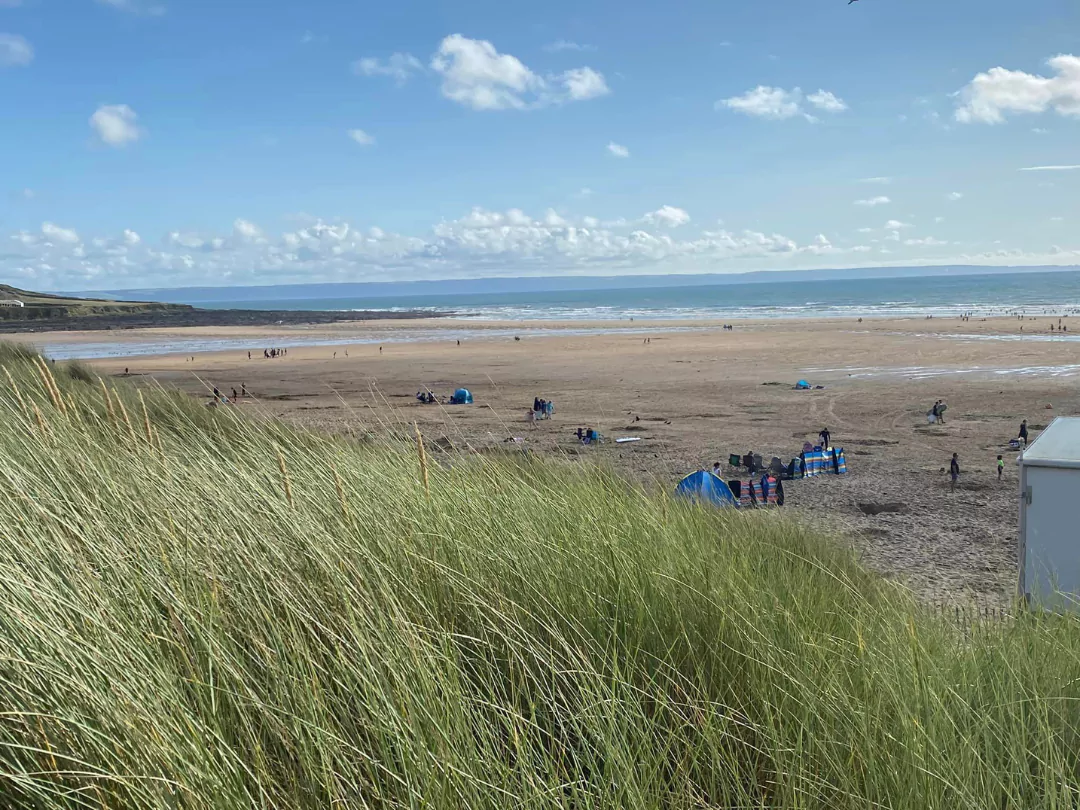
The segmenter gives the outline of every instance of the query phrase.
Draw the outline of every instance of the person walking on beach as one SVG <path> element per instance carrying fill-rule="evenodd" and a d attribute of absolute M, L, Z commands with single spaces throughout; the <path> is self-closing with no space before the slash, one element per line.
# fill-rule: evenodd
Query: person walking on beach
<path fill-rule="evenodd" d="M 826 427 L 820 431 L 819 436 L 821 440 L 822 444 L 822 449 L 827 450 L 831 445 L 831 435 L 828 428 Z"/>
<path fill-rule="evenodd" d="M 1027 447 L 1028 443 L 1029 436 L 1028 431 L 1028 425 L 1026 419 L 1021 422 L 1021 424 L 1018 437 L 1022 443 L 1025 449 Z"/>
<path fill-rule="evenodd" d="M 958 460 L 958 454 L 954 452 L 950 464 L 950 475 L 951 483 L 950 492 L 954 492 L 961 472 Z"/>
<path fill-rule="evenodd" d="M 998 478 L 999 482 L 1002 481 L 1005 466 L 1002 455 L 997 455 L 997 464 Z"/>

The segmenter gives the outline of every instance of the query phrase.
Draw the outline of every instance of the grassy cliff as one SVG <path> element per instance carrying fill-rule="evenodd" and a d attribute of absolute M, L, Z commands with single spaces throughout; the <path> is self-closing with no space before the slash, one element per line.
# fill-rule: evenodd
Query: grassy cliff
<path fill-rule="evenodd" d="M 862 569 L 837 545 L 774 516 L 697 509 L 634 488 L 599 469 L 517 459 L 433 456 L 414 442 L 361 443 L 244 419 L 230 408 L 209 409 L 162 391 L 104 385 L 80 366 L 46 365 L 25 352 L 5 347 L 0 355 L 0 806 L 15 808 L 974 808 L 1075 808 L 1080 800 L 1080 628 L 1075 620 L 1033 615 L 957 631 Z"/>
<path fill-rule="evenodd" d="M 74 298 L 28 291 L 6 285 L 0 284 L 0 299 L 17 300 L 23 303 L 24 307 L 12 307 L 0 306 L 0 321 L 32 321 L 94 316 L 134 315 L 151 313 L 187 311 L 193 309 L 189 306 L 146 302 L 127 302 Z"/>

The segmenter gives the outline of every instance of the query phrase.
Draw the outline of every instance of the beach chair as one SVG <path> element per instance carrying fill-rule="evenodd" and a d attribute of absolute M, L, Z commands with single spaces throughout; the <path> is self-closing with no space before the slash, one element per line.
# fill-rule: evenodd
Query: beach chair
<path fill-rule="evenodd" d="M 730 454 L 728 462 L 730 467 L 737 469 L 741 466 L 741 456 L 737 454 Z"/>

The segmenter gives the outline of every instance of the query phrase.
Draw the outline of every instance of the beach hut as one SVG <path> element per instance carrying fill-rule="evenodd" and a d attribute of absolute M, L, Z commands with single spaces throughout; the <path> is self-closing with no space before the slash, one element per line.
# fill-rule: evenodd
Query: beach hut
<path fill-rule="evenodd" d="M 734 506 L 738 504 L 727 483 L 710 472 L 702 470 L 686 476 L 678 485 L 676 489 L 676 496 L 692 499 L 718 506 Z"/>
<path fill-rule="evenodd" d="M 1019 457 L 1020 508 L 1019 555 L 1020 574 L 1019 581 L 1020 592 L 1030 601 L 1047 606 L 1080 609 L 1080 546 L 1077 542 L 1077 504 L 1080 499 L 1080 417 L 1057 418 Z"/>
<path fill-rule="evenodd" d="M 453 394 L 450 400 L 450 404 L 460 405 L 461 404 L 473 404 L 473 396 L 469 390 L 464 388 L 458 388 Z"/>

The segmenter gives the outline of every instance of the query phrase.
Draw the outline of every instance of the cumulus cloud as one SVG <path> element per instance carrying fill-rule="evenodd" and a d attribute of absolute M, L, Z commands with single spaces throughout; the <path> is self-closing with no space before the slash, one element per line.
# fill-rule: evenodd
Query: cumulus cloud
<path fill-rule="evenodd" d="M 70 244 L 76 244 L 80 242 L 79 236 L 76 231 L 58 226 L 51 222 L 44 222 L 41 227 L 42 236 L 47 240 L 54 242 L 60 242 Z"/>
<path fill-rule="evenodd" d="M 643 222 L 647 224 L 664 226 L 669 227 L 678 227 L 689 223 L 691 218 L 686 210 L 668 205 L 665 205 L 656 211 L 646 214 L 643 218 Z"/>
<path fill-rule="evenodd" d="M 444 97 L 475 110 L 527 109 L 544 105 L 597 98 L 610 92 L 603 75 L 589 67 L 576 68 L 546 78 L 534 72 L 513 55 L 499 53 L 491 42 L 471 39 L 454 33 L 443 40 L 431 61 L 431 67 L 442 79 L 441 91 Z"/>
<path fill-rule="evenodd" d="M 964 194 L 961 192 L 957 192 L 953 191 L 946 195 L 946 199 L 950 201 L 957 201 L 963 198 Z"/>
<path fill-rule="evenodd" d="M 863 207 L 876 207 L 882 205 L 889 204 L 892 200 L 886 196 L 876 196 L 871 198 L 856 200 L 853 204 Z"/>
<path fill-rule="evenodd" d="M 362 146 L 367 146 L 374 145 L 376 141 L 375 137 L 361 129 L 353 129 L 348 131 L 348 135 L 353 141 Z"/>
<path fill-rule="evenodd" d="M 34 59 L 34 50 L 30 43 L 22 36 L 13 34 L 0 33 L 0 67 L 20 67 L 29 65 Z"/>
<path fill-rule="evenodd" d="M 630 152 L 627 147 L 613 142 L 609 142 L 607 149 L 609 153 L 615 157 L 624 159 L 630 157 Z"/>
<path fill-rule="evenodd" d="M 410 53 L 394 53 L 384 61 L 374 57 L 367 57 L 360 59 L 353 63 L 352 67 L 354 74 L 366 76 L 384 76 L 392 78 L 399 85 L 405 84 L 413 74 L 422 72 L 424 68 L 420 60 Z"/>
<path fill-rule="evenodd" d="M 103 105 L 98 108 L 88 121 L 101 141 L 109 146 L 122 147 L 139 140 L 143 133 L 137 123 L 137 114 L 126 104 L 119 105 Z"/>
<path fill-rule="evenodd" d="M 673 206 L 663 206 L 633 221 L 603 222 L 597 217 L 575 217 L 550 209 L 535 217 L 516 207 L 501 212 L 477 207 L 458 219 L 441 222 L 419 237 L 392 233 L 377 227 L 355 227 L 350 223 L 306 219 L 301 226 L 272 237 L 250 221 L 238 218 L 226 234 L 172 231 L 161 241 L 145 240 L 129 229 L 114 237 L 96 237 L 83 242 L 75 231 L 45 222 L 39 234 L 22 231 L 12 234 L 0 256 L 0 272 L 7 278 L 49 289 L 98 288 L 301 281 L 391 280 L 592 273 L 697 272 L 783 267 L 827 256 L 830 261 L 858 250 L 838 247 L 822 234 L 803 244 L 776 232 L 726 229 L 693 231 L 688 213 Z"/>
<path fill-rule="evenodd" d="M 817 120 L 804 111 L 802 104 L 805 101 L 818 110 L 835 113 L 841 112 L 848 109 L 848 104 L 831 92 L 822 90 L 805 97 L 801 89 L 797 87 L 790 91 L 780 88 L 760 85 L 744 94 L 717 101 L 715 105 L 716 109 L 727 109 L 746 115 L 775 120 L 789 119 L 801 115 L 809 120 Z"/>
<path fill-rule="evenodd" d="M 919 239 L 908 239 L 904 241 L 904 245 L 911 246 L 927 247 L 934 246 L 944 246 L 950 244 L 946 241 L 942 241 L 933 237 L 927 237 Z"/>
<path fill-rule="evenodd" d="M 997 67 L 979 74 L 957 94 L 958 105 L 955 111 L 956 120 L 963 123 L 976 122 L 994 124 L 1003 122 L 1009 113 L 1044 113 L 1051 110 L 1068 117 L 1080 117 L 1080 57 L 1063 54 L 1046 61 L 1054 74 L 1050 77 Z"/>
<path fill-rule="evenodd" d="M 898 230 L 912 227 L 911 223 L 906 223 L 893 219 L 887 221 L 884 227 L 887 230 Z"/>
<path fill-rule="evenodd" d="M 841 112 L 848 109 L 848 105 L 830 91 L 820 90 L 815 93 L 809 95 L 805 98 L 811 105 L 820 110 L 828 112 Z"/>

